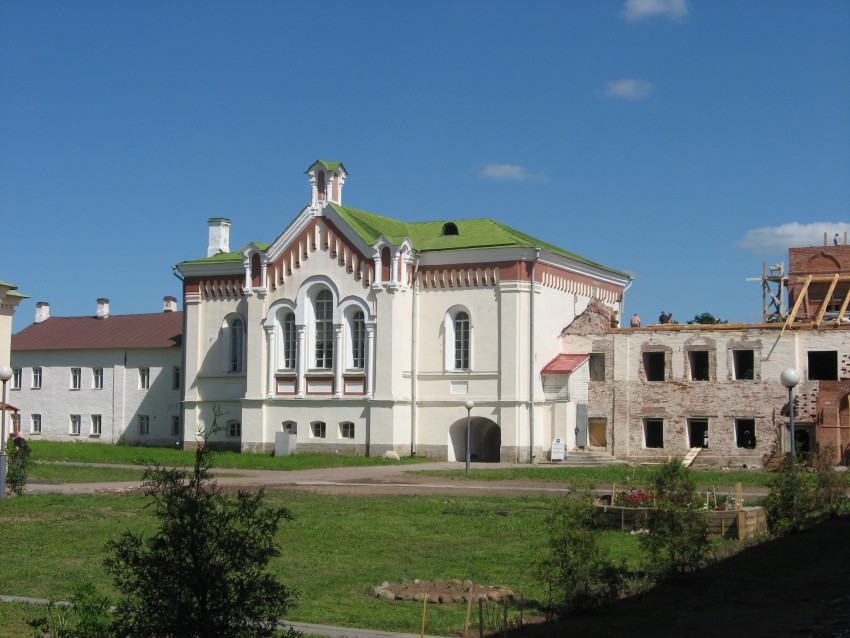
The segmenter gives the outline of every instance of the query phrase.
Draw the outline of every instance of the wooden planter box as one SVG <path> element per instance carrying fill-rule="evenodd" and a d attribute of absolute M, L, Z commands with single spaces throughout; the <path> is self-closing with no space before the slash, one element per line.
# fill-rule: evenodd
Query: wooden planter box
<path fill-rule="evenodd" d="M 739 510 L 715 511 L 707 511 L 703 513 L 707 520 L 707 530 L 710 538 L 741 539 L 752 537 L 767 530 L 766 518 L 762 507 L 746 507 Z M 606 529 L 617 529 L 621 531 L 628 532 L 646 529 L 649 521 L 655 510 L 650 508 L 634 508 L 604 505 L 597 505 L 597 509 L 603 513 L 603 523 Z"/>

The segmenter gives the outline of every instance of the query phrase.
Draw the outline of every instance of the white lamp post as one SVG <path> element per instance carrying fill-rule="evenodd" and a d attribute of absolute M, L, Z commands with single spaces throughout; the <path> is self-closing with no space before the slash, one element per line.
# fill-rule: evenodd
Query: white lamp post
<path fill-rule="evenodd" d="M 782 371 L 780 378 L 783 385 L 788 388 L 789 398 L 789 417 L 790 439 L 790 452 L 793 459 L 796 455 L 796 447 L 794 425 L 794 389 L 800 381 L 800 376 L 797 370 L 793 368 L 788 368 Z"/>
<path fill-rule="evenodd" d="M 474 406 L 474 401 L 468 399 L 464 404 L 467 410 L 467 425 L 466 448 L 466 462 L 465 471 L 468 475 L 470 471 L 471 461 L 471 411 Z"/>
<path fill-rule="evenodd" d="M 6 484 L 6 469 L 7 465 L 6 452 L 6 389 L 8 380 L 12 377 L 13 372 L 10 366 L 0 366 L 0 381 L 2 381 L 2 416 L 0 416 L 0 421 L 2 421 L 2 425 L 0 425 L 0 499 L 5 498 Z"/>

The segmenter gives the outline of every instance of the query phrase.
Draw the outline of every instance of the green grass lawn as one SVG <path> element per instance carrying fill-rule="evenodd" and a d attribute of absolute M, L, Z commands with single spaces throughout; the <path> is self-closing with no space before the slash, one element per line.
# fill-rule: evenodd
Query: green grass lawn
<path fill-rule="evenodd" d="M 621 488 L 628 479 L 633 485 L 648 486 L 654 477 L 657 469 L 651 466 L 646 466 L 609 465 L 596 467 L 524 467 L 481 469 L 472 469 L 468 475 L 462 470 L 436 471 L 423 471 L 422 474 L 437 475 L 458 480 L 530 481 L 558 482 L 577 486 L 608 488 L 614 483 Z M 766 487 L 771 475 L 763 471 L 747 470 L 724 471 L 694 468 L 693 470 L 699 485 L 732 488 L 738 482 L 750 487 Z"/>
<path fill-rule="evenodd" d="M 269 503 L 288 507 L 296 519 L 283 525 L 278 538 L 283 553 L 271 567 L 283 582 L 300 592 L 300 602 L 290 615 L 291 620 L 415 633 L 420 629 L 422 603 L 376 600 L 368 595 L 372 586 L 404 579 L 468 578 L 479 584 L 508 586 L 521 596 L 529 608 L 544 600 L 547 593 L 535 575 L 535 565 L 545 553 L 546 537 L 545 521 L 551 501 L 541 498 L 415 496 L 333 496 L 283 491 L 269 493 Z M 104 594 L 113 595 L 112 583 L 102 568 L 105 542 L 127 529 L 150 534 L 156 522 L 142 497 L 131 495 L 63 495 L 43 494 L 5 500 L 0 507 L 0 528 L 3 534 L 4 557 L 1 593 L 67 601 L 77 585 L 90 581 Z M 429 605 L 426 632 L 444 636 L 463 627 L 465 605 Z M 636 537 L 606 531 L 601 535 L 616 555 L 633 562 L 641 559 Z M 0 622 L 14 629 L 0 629 L 0 636 L 20 636 L 23 619 L 9 620 L 10 608 L 0 603 Z M 44 612 L 36 608 L 28 618 Z"/>
<path fill-rule="evenodd" d="M 105 444 L 84 442 L 60 442 L 29 440 L 33 461 L 57 461 L 129 465 L 192 466 L 194 462 L 194 452 L 162 447 L 149 447 Z M 275 457 L 263 454 L 242 454 L 230 451 L 216 452 L 214 464 L 218 468 L 278 470 L 295 470 L 355 466 L 368 466 L 394 464 L 412 464 L 427 462 L 427 458 L 404 458 L 399 461 L 390 461 L 377 457 L 362 457 L 326 454 L 300 454 L 284 457 Z"/>
<path fill-rule="evenodd" d="M 28 478 L 29 482 L 58 484 L 75 483 L 116 482 L 131 481 L 141 481 L 143 469 L 136 470 L 106 467 L 100 467 L 95 465 L 87 466 L 56 465 L 41 463 L 34 463 L 30 465 Z"/>

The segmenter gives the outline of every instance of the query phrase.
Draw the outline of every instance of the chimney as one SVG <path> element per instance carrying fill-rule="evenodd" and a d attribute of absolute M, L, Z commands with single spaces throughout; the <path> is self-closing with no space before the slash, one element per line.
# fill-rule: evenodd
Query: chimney
<path fill-rule="evenodd" d="M 171 296 L 167 296 L 163 298 L 163 312 L 175 312 L 177 309 L 177 301 L 175 297 Z"/>
<path fill-rule="evenodd" d="M 104 319 L 108 318 L 109 314 L 109 299 L 105 298 L 98 298 L 97 301 L 97 310 L 96 317 L 99 319 Z"/>
<path fill-rule="evenodd" d="M 34 323 L 38 324 L 43 322 L 50 318 L 50 308 L 49 303 L 45 302 L 37 302 L 36 306 L 35 319 Z"/>
<path fill-rule="evenodd" d="M 225 253 L 230 252 L 229 245 L 230 220 L 225 218 L 211 218 L 208 220 L 209 230 L 209 236 L 207 256 L 208 257 L 221 253 Z"/>

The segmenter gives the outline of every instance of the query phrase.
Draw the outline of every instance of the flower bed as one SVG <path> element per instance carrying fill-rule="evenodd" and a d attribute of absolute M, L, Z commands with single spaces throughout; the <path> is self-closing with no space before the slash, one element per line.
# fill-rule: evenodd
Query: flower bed
<path fill-rule="evenodd" d="M 731 509 L 703 511 L 706 518 L 708 535 L 712 538 L 741 539 L 754 536 L 767 530 L 766 520 L 763 508 L 759 507 L 745 507 L 737 510 Z M 614 505 L 599 504 L 596 508 L 602 512 L 603 525 L 608 529 L 617 529 L 627 532 L 637 532 L 647 529 L 649 521 L 655 511 L 651 506 L 625 507 Z"/>

